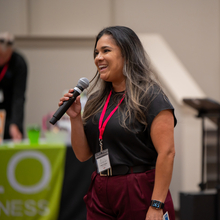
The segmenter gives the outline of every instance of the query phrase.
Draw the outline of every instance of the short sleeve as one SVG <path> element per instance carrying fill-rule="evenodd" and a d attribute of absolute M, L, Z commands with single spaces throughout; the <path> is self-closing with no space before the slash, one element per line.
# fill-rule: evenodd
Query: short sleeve
<path fill-rule="evenodd" d="M 173 106 L 166 95 L 164 94 L 162 90 L 155 94 L 156 93 L 154 93 L 147 109 L 147 122 L 149 127 L 150 127 L 154 119 L 161 111 L 170 109 L 171 110 L 172 110 L 174 118 L 174 126 L 176 126 L 177 122 L 177 120 L 174 113 L 174 108 Z"/>

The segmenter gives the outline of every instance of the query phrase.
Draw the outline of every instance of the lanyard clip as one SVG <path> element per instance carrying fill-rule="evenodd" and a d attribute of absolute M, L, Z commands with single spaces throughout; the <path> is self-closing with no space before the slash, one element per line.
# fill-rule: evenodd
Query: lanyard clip
<path fill-rule="evenodd" d="M 100 151 L 103 151 L 103 140 L 101 139 L 99 139 Z"/>

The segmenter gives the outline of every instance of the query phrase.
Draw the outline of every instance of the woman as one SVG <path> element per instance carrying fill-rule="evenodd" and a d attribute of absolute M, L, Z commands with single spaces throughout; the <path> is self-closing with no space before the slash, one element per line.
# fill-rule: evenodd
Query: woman
<path fill-rule="evenodd" d="M 68 109 L 67 113 L 70 117 L 72 128 L 71 140 L 73 149 L 77 158 L 81 161 L 85 161 L 93 156 L 97 169 L 92 175 L 92 180 L 90 188 L 84 199 L 87 207 L 87 219 L 103 219 L 137 220 L 163 219 L 163 215 L 167 210 L 171 220 L 175 219 L 173 204 L 169 189 L 172 173 L 175 152 L 174 145 L 174 127 L 176 123 L 173 107 L 154 78 L 143 47 L 138 37 L 131 29 L 121 26 L 104 28 L 97 36 L 94 51 L 94 61 L 97 68 L 97 73 L 93 79 L 94 83 L 89 92 L 90 95 L 84 110 L 83 118 L 81 118 L 81 107 L 79 96 L 73 105 Z M 71 97 L 72 89 L 60 99 L 59 106 Z"/>

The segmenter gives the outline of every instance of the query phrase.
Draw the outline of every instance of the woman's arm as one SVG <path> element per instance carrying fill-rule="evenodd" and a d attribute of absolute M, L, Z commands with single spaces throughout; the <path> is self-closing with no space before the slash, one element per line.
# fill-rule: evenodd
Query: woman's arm
<path fill-rule="evenodd" d="M 92 152 L 90 150 L 87 140 L 84 130 L 84 128 L 81 116 L 81 108 L 80 97 L 77 97 L 75 101 L 70 107 L 67 111 L 66 113 L 69 115 L 71 124 L 71 141 L 73 150 L 76 156 L 79 161 L 83 162 L 87 160 L 92 156 Z M 73 89 L 71 89 L 70 88 L 69 93 L 66 93 L 60 100 L 59 105 L 60 107 L 63 103 L 63 102 L 68 100 L 72 95 Z"/>
<path fill-rule="evenodd" d="M 167 195 L 172 176 L 174 158 L 175 154 L 174 141 L 174 118 L 172 110 L 163 110 L 156 116 L 152 123 L 151 128 L 151 138 L 156 150 L 158 154 L 156 165 L 155 174 L 155 183 L 153 192 L 151 200 L 157 200 L 164 203 Z M 159 211 L 152 207 L 150 207 L 146 216 L 146 220 L 151 219 L 162 219 L 163 211 L 159 209 Z"/>

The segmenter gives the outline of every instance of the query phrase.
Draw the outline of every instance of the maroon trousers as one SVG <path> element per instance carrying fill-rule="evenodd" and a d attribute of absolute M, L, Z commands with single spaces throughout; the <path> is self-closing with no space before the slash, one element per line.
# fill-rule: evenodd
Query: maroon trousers
<path fill-rule="evenodd" d="M 154 184 L 155 174 L 155 170 L 151 170 L 144 173 L 137 173 L 120 176 L 116 176 L 106 177 L 101 176 L 95 172 L 92 175 L 91 179 L 92 179 L 90 187 L 88 193 L 85 195 L 84 200 L 86 204 L 87 210 L 87 220 L 145 220 L 148 209 L 150 205 Z M 163 211 L 165 212 L 168 211 L 169 216 L 171 220 L 175 220 L 175 214 L 172 200 L 170 192 L 168 192 Z"/>

